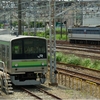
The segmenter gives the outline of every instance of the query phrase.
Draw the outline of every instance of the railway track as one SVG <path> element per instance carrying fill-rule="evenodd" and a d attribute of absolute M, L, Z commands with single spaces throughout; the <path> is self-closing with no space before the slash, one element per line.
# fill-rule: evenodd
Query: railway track
<path fill-rule="evenodd" d="M 66 74 L 76 77 L 81 78 L 85 80 L 91 81 L 95 83 L 100 85 L 100 71 L 96 70 L 83 67 L 74 65 L 59 63 L 57 63 L 57 69 L 59 73 Z"/>
<path fill-rule="evenodd" d="M 94 48 L 95 47 L 96 48 L 100 48 L 100 45 L 96 45 L 88 44 L 72 44 L 67 41 L 60 40 L 56 40 L 56 44 L 59 46 L 63 46 L 61 45 L 66 46 L 77 46 L 81 47 Z M 49 43 L 49 42 L 48 41 L 48 43 Z"/>
<path fill-rule="evenodd" d="M 87 49 L 88 49 L 92 51 L 93 50 L 97 50 L 95 49 L 100 50 L 100 45 L 95 45 L 83 44 L 71 44 L 67 41 L 56 41 L 56 45 L 58 46 L 62 46 L 70 48 L 74 48 L 79 49 L 77 48 L 81 49 L 79 48 L 84 49 L 82 48 Z"/>
<path fill-rule="evenodd" d="M 80 46 L 70 46 L 69 44 L 66 48 L 65 46 L 56 46 L 56 50 L 57 52 L 63 52 L 64 54 L 75 54 L 76 56 L 79 56 L 79 57 L 84 57 L 84 58 L 91 58 L 91 59 L 96 59 L 99 60 L 100 59 L 100 48 L 96 48 L 97 47 L 93 48 L 93 47 L 80 47 Z M 49 48 L 48 48 L 48 51 L 49 51 Z M 49 47 L 49 46 L 48 47 Z"/>
<path fill-rule="evenodd" d="M 92 45 L 85 45 L 75 44 L 71 44 L 67 41 L 56 41 L 56 46 L 57 44 L 56 49 L 56 51 L 59 52 L 63 52 L 65 54 L 73 54 L 80 57 L 87 58 L 95 59 L 99 60 L 100 58 L 100 46 Z M 49 44 L 48 46 L 48 52 L 49 50 Z"/>
<path fill-rule="evenodd" d="M 56 48 L 59 49 L 63 50 L 61 49 L 68 50 L 80 51 L 92 53 L 96 53 L 99 54 L 100 52 L 100 48 L 96 47 L 91 47 L 87 46 L 89 47 L 85 46 L 73 45 L 65 45 L 67 46 L 60 45 L 58 46 L 57 44 Z M 49 45 L 48 46 L 49 48 Z"/>
<path fill-rule="evenodd" d="M 54 94 L 53 91 L 53 89 L 48 87 L 49 86 L 42 85 L 38 85 L 40 86 L 23 86 L 25 87 L 18 86 L 14 86 L 14 94 L 10 95 L 6 95 L 3 91 L 2 94 L 1 96 L 0 94 L 0 98 L 4 99 L 3 98 L 6 100 L 29 100 L 27 99 L 32 100 L 61 100 L 63 99 L 59 97 L 58 94 Z"/>
<path fill-rule="evenodd" d="M 100 85 L 100 77 L 97 77 L 90 75 L 79 72 L 69 70 L 61 68 L 57 68 L 58 71 L 59 69 L 59 73 L 62 74 L 70 75 L 70 76 L 79 78 L 84 80 L 93 82 L 99 85 Z"/>
<path fill-rule="evenodd" d="M 69 47 L 64 47 L 60 46 L 62 47 L 57 47 L 57 51 L 59 52 L 59 51 L 64 53 L 67 54 L 74 54 L 81 57 L 90 58 L 99 60 L 100 58 L 100 50 L 96 49 L 95 50 L 93 49 L 88 49 L 84 48 L 84 49 L 77 47 L 78 48 L 74 47 L 76 48 L 72 47 L 71 48 Z"/>
<path fill-rule="evenodd" d="M 69 64 L 57 63 L 56 67 L 57 66 L 58 75 L 57 73 L 57 81 L 59 85 L 61 85 L 71 88 L 71 89 L 80 90 L 88 94 L 90 94 L 100 99 L 100 71 L 87 68 L 86 68 L 79 66 L 71 65 Z"/>
<path fill-rule="evenodd" d="M 98 55 L 92 54 L 88 53 L 90 54 L 82 53 L 81 54 L 78 52 L 76 53 L 71 51 L 67 51 L 57 50 L 57 52 L 62 52 L 66 55 L 67 54 L 73 54 L 77 56 L 85 58 L 89 58 L 93 59 L 100 60 L 100 56 Z"/>
<path fill-rule="evenodd" d="M 28 94 L 32 96 L 36 99 L 41 100 L 53 99 L 54 100 L 62 100 L 62 99 L 53 94 L 52 94 L 41 88 L 37 87 L 36 86 L 36 90 L 39 92 L 36 92 L 36 93 L 29 90 L 25 88 L 21 87 L 21 89 L 28 93 Z M 44 95 L 45 93 L 45 97 Z"/>
<path fill-rule="evenodd" d="M 90 69 L 92 68 L 87 68 L 82 66 L 70 64 L 68 64 L 57 62 L 57 67 L 60 67 L 61 65 L 61 68 L 72 70 L 76 71 L 80 72 L 79 71 L 85 74 L 88 74 L 93 76 L 100 77 L 100 70 Z"/>
<path fill-rule="evenodd" d="M 75 65 L 65 64 L 61 63 L 57 63 L 57 67 L 58 75 L 59 77 L 59 74 L 66 75 L 73 77 L 76 77 L 87 81 L 87 80 L 95 83 L 99 85 L 100 85 L 100 71 L 96 70 L 83 67 Z"/>
<path fill-rule="evenodd" d="M 100 48 L 89 48 L 85 47 L 73 46 L 72 47 L 70 46 L 66 47 L 62 46 L 56 46 L 57 49 L 60 49 L 71 50 L 77 51 L 81 51 L 85 52 L 83 51 L 91 53 L 89 52 L 94 53 L 95 53 L 99 54 L 100 52 Z"/>

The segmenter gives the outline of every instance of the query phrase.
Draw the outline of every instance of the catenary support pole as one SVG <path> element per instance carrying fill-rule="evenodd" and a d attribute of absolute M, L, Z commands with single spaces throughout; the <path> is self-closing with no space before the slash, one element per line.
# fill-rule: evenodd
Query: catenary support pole
<path fill-rule="evenodd" d="M 50 40 L 50 84 L 48 85 L 57 85 L 57 80 L 56 76 L 57 78 L 56 74 L 57 76 L 56 65 L 56 38 L 55 25 L 55 0 L 50 0 L 49 3 L 49 8 L 50 6 L 49 10 L 50 8 L 49 16 L 49 20 L 50 30 L 49 34 Z"/>

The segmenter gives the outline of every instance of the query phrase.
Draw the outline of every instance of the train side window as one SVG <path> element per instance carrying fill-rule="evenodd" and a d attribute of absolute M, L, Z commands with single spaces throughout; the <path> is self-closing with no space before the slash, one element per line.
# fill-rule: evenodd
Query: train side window
<path fill-rule="evenodd" d="M 12 43 L 12 53 L 15 54 L 22 54 L 22 41 L 20 40 L 14 40 Z"/>
<path fill-rule="evenodd" d="M 7 57 L 9 57 L 9 46 L 7 46 Z"/>
<path fill-rule="evenodd" d="M 9 58 L 9 52 L 10 54 L 9 50 L 9 46 L 7 46 L 7 65 L 5 65 L 9 68 L 10 61 Z"/>
<path fill-rule="evenodd" d="M 96 29 L 95 34 L 99 34 L 99 31 L 97 30 Z"/>
<path fill-rule="evenodd" d="M 2 53 L 0 52 L 0 59 L 2 58 Z M 2 50 L 2 48 L 0 44 L 0 50 L 1 52 Z"/>
<path fill-rule="evenodd" d="M 5 61 L 5 45 L 2 45 L 2 61 L 6 62 Z"/>
<path fill-rule="evenodd" d="M 93 31 L 92 29 L 91 34 L 95 34 L 95 30 Z"/>
<path fill-rule="evenodd" d="M 20 46 L 13 46 L 13 54 L 21 54 L 21 50 L 22 51 Z"/>
<path fill-rule="evenodd" d="M 81 32 L 77 30 L 76 29 L 76 33 L 79 34 Z"/>
<path fill-rule="evenodd" d="M 83 34 L 83 30 L 80 30 L 80 33 Z"/>
<path fill-rule="evenodd" d="M 5 55 L 5 45 L 2 45 L 2 53 L 4 57 Z"/>
<path fill-rule="evenodd" d="M 72 33 L 72 30 L 70 29 L 68 29 L 68 33 Z"/>
<path fill-rule="evenodd" d="M 91 30 L 87 30 L 87 34 L 91 34 Z"/>

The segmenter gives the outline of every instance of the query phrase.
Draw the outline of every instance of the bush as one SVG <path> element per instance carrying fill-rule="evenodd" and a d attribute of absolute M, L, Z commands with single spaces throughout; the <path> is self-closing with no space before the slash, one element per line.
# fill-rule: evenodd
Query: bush
<path fill-rule="evenodd" d="M 56 53 L 56 61 L 60 62 L 61 60 L 64 56 L 61 52 L 57 52 L 59 53 Z"/>
<path fill-rule="evenodd" d="M 66 63 L 70 64 L 79 65 L 80 65 L 81 59 L 78 57 L 74 55 L 70 55 L 68 59 L 67 58 Z"/>
<path fill-rule="evenodd" d="M 85 67 L 90 67 L 91 63 L 92 65 L 91 59 L 88 58 L 83 60 L 82 61 L 81 65 Z"/>
<path fill-rule="evenodd" d="M 74 55 L 69 55 L 71 54 L 67 55 L 66 55 L 60 52 L 57 52 L 56 55 L 56 60 L 57 62 L 61 62 L 69 64 L 80 65 L 85 67 L 94 69 L 99 70 L 100 70 L 100 61 L 99 60 L 91 61 L 92 60 L 88 58 L 82 59 L 81 58 Z M 50 58 L 50 54 L 48 58 L 49 60 Z"/>
<path fill-rule="evenodd" d="M 91 68 L 95 69 L 99 69 L 100 71 L 100 61 L 96 60 L 97 61 L 94 61 L 90 67 Z"/>

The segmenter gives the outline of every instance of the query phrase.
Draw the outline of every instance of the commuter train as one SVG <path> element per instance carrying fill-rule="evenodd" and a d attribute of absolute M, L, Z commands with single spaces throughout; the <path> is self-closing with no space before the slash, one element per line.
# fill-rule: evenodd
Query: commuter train
<path fill-rule="evenodd" d="M 46 80 L 47 66 L 48 62 L 47 57 L 47 40 L 45 38 L 41 38 L 36 36 L 31 36 L 19 35 L 19 36 L 8 34 L 4 34 L 6 35 L 0 35 L 0 60 L 4 62 L 6 66 L 7 70 L 7 73 L 10 75 L 11 81 L 14 85 L 36 85 L 43 84 Z M 0 68 L 2 71 L 1 65 Z"/>
<path fill-rule="evenodd" d="M 72 28 L 68 28 L 68 33 L 69 41 L 70 43 L 79 44 L 89 44 L 96 45 L 100 45 L 100 27 L 76 27 Z"/>

